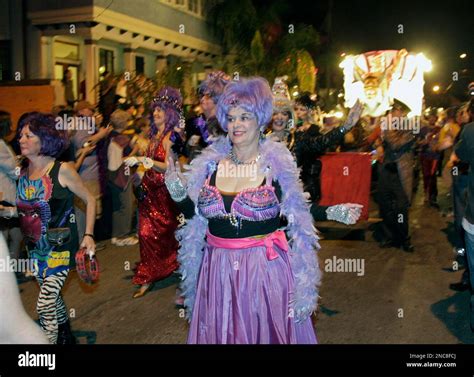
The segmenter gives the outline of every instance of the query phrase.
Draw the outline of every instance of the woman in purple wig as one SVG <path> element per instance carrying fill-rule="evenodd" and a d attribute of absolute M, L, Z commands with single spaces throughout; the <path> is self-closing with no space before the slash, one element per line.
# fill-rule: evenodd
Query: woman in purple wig
<path fill-rule="evenodd" d="M 150 134 L 150 142 L 144 157 L 131 157 L 126 160 L 126 165 L 131 166 L 141 162 L 146 170 L 142 181 L 139 202 L 139 224 L 138 229 L 141 260 L 136 269 L 133 283 L 141 286 L 132 296 L 136 298 L 141 297 L 152 287 L 153 283 L 169 276 L 178 268 L 177 255 L 178 243 L 175 237 L 175 232 L 178 225 L 177 217 L 179 213 L 177 207 L 167 191 L 164 181 L 164 174 L 167 168 L 168 157 L 171 152 L 172 143 L 171 138 L 173 129 L 179 125 L 181 117 L 182 98 L 178 90 L 171 87 L 164 87 L 158 93 L 151 105 L 150 120 L 151 125 Z"/>
<path fill-rule="evenodd" d="M 18 182 L 16 200 L 16 207 L 11 207 L 11 216 L 18 216 L 22 233 L 27 247 L 30 260 L 30 267 L 40 287 L 37 306 L 40 324 L 51 344 L 67 344 L 76 343 L 70 328 L 68 313 L 61 292 L 78 248 L 78 237 L 73 204 L 74 194 L 86 203 L 86 227 L 80 246 L 86 248 L 90 256 L 95 254 L 94 229 L 96 206 L 94 197 L 88 190 L 73 166 L 68 163 L 61 163 L 57 159 L 67 146 L 67 132 L 61 130 L 60 125 L 52 114 L 33 112 L 25 116 L 17 130 L 21 153 L 25 158 L 27 166 L 21 171 Z"/>
<path fill-rule="evenodd" d="M 264 78 L 249 78 L 227 84 L 217 104 L 217 119 L 228 136 L 219 138 L 191 163 L 191 173 L 185 177 L 180 171 L 179 165 L 169 161 L 166 177 L 166 186 L 188 220 L 185 226 L 178 230 L 177 237 L 180 242 L 178 257 L 183 281 L 181 286 L 188 317 L 191 321 L 188 343 L 246 344 L 295 343 L 313 344 L 317 342 L 310 317 L 317 305 L 320 271 L 316 253 L 319 248 L 318 240 L 293 157 L 284 145 L 264 138 L 261 134 L 272 118 L 272 91 Z"/>

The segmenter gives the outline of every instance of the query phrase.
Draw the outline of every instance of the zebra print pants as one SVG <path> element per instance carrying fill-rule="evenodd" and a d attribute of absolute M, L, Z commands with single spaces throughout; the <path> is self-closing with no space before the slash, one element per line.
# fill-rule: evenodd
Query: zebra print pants
<path fill-rule="evenodd" d="M 52 344 L 56 344 L 58 335 L 58 325 L 65 323 L 68 319 L 67 309 L 61 296 L 60 292 L 67 278 L 69 270 L 66 270 L 44 278 L 40 276 L 35 276 L 40 286 L 40 291 L 37 303 L 37 312 L 39 316 L 40 325 L 43 330 Z"/>

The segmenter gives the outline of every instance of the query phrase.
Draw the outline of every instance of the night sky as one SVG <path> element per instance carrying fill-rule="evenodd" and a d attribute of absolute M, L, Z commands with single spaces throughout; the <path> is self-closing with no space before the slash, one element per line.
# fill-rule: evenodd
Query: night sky
<path fill-rule="evenodd" d="M 471 67 L 470 73 L 471 79 L 474 59 L 474 1 L 465 0 L 433 1 L 371 1 L 367 0 L 335 1 L 333 11 L 332 38 L 335 47 L 345 52 L 357 52 L 381 49 L 396 49 L 405 48 L 409 51 L 422 52 L 433 62 L 433 70 L 430 74 L 430 80 L 447 81 L 451 76 L 452 71 Z M 400 23 L 404 26 L 404 33 L 399 35 L 397 28 Z M 458 57 L 463 52 L 469 54 L 467 59 L 462 60 Z"/>
<path fill-rule="evenodd" d="M 426 83 L 438 83 L 447 85 L 451 82 L 452 72 L 467 69 L 462 80 L 464 84 L 474 80 L 474 0 L 419 1 L 415 0 L 406 1 L 366 0 L 333 0 L 332 15 L 332 26 L 327 45 L 336 53 L 351 53 L 355 54 L 373 50 L 396 49 L 406 48 L 410 52 L 422 52 L 433 62 L 433 71 L 425 75 Z M 287 2 L 283 21 L 295 23 L 302 22 L 315 25 L 316 29 L 324 34 L 327 30 L 328 0 L 293 0 Z M 399 34 L 397 30 L 399 24 L 403 24 L 404 34 Z M 259 4 L 272 3 L 272 1 L 256 0 Z M 459 58 L 460 53 L 467 53 L 468 57 L 464 59 Z"/>

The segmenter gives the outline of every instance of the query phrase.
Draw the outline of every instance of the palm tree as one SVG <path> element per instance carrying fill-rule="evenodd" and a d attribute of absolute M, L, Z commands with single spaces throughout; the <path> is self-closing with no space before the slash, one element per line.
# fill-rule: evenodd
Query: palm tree
<path fill-rule="evenodd" d="M 314 91 L 316 70 L 314 61 L 320 42 L 319 35 L 312 25 L 299 24 L 291 27 L 282 23 L 282 17 L 291 5 L 286 1 L 280 0 L 268 2 L 246 0 L 238 1 L 227 0 L 219 3 L 210 9 L 208 17 L 211 22 L 211 28 L 220 39 L 224 53 L 224 59 L 220 68 L 230 73 L 237 73 L 242 76 L 249 75 L 260 75 L 272 82 L 277 75 L 288 74 L 290 82 L 301 84 L 310 91 Z"/>

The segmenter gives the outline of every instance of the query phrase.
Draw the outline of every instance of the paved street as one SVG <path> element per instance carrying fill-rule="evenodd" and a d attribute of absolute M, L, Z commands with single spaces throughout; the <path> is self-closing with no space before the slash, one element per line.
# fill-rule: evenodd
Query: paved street
<path fill-rule="evenodd" d="M 452 247 L 448 241 L 447 232 L 450 218 L 442 216 L 440 211 L 422 206 L 422 197 L 418 193 L 411 214 L 412 241 L 416 248 L 412 255 L 397 249 L 380 249 L 373 240 L 371 234 L 367 232 L 367 241 L 341 240 L 331 240 L 331 234 L 325 234 L 326 239 L 321 241 L 320 263 L 322 268 L 334 258 L 357 258 L 364 262 L 364 274 L 358 277 L 356 272 L 325 272 L 321 292 L 321 307 L 314 321 L 319 341 L 325 344 L 408 343 L 474 343 L 474 336 L 469 329 L 468 308 L 468 292 L 456 293 L 447 288 L 450 283 L 459 281 L 462 271 L 448 272 L 453 260 Z M 79 281 L 75 272 L 71 273 L 64 291 L 65 300 L 71 312 L 73 330 L 81 343 L 134 343 L 167 344 L 184 343 L 186 339 L 187 325 L 180 310 L 175 307 L 174 302 L 177 280 L 172 277 L 155 286 L 151 292 L 139 299 L 132 299 L 134 287 L 131 283 L 132 272 L 128 269 L 139 259 L 138 246 L 119 248 L 107 244 L 106 249 L 98 253 L 102 271 L 100 281 L 95 287 L 90 287 Z M 23 302 L 29 314 L 36 319 L 35 304 L 38 290 L 34 281 L 21 284 Z M 449 198 L 440 194 L 441 209 L 448 207 Z"/>

